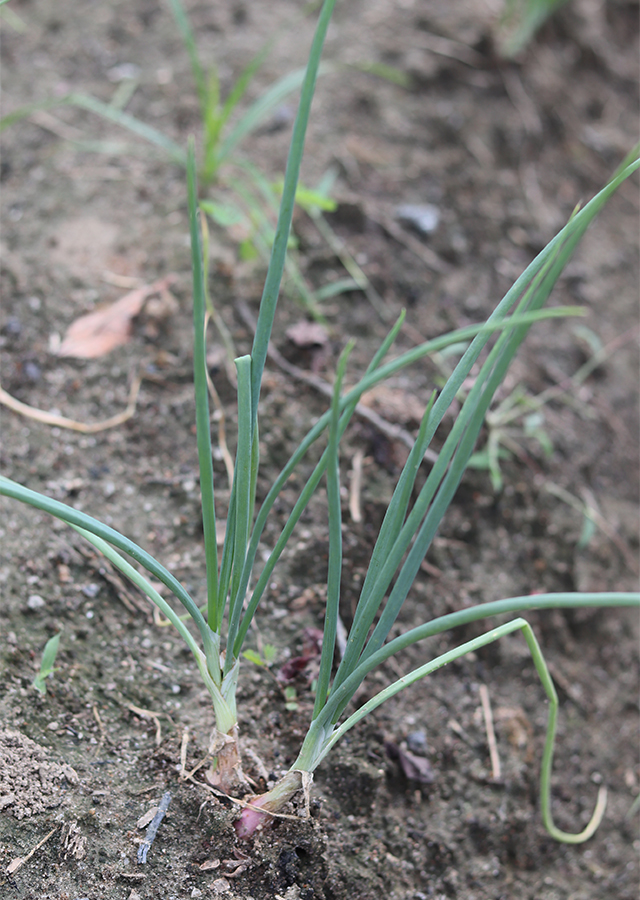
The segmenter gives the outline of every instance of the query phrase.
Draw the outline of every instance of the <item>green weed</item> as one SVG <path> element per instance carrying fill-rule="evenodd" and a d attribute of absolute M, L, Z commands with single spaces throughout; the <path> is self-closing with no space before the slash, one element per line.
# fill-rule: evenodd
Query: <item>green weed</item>
<path fill-rule="evenodd" d="M 42 695 L 46 695 L 46 681 L 56 670 L 54 666 L 59 647 L 61 632 L 59 632 L 48 640 L 44 649 L 40 666 L 39 671 L 33 682 L 33 687 Z"/>
<path fill-rule="evenodd" d="M 567 2 L 567 0 L 506 0 L 505 9 L 500 26 L 500 48 L 504 56 L 509 57 L 515 56 L 530 43 L 535 34 L 545 21 L 557 10 Z"/>

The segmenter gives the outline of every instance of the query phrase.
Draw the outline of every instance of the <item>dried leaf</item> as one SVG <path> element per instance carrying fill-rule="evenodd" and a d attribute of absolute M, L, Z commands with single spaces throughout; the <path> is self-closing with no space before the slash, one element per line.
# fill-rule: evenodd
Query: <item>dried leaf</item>
<path fill-rule="evenodd" d="M 201 864 L 200 863 L 199 870 L 206 871 L 218 868 L 220 865 L 220 859 L 210 859 L 212 860 L 207 860 Z"/>
<path fill-rule="evenodd" d="M 532 741 L 533 733 L 533 726 L 521 707 L 498 707 L 494 713 L 494 719 L 506 730 L 509 742 L 516 750 L 525 752 L 525 760 L 529 761 L 532 757 L 533 751 Z"/>
<path fill-rule="evenodd" d="M 278 680 L 286 684 L 294 680 L 296 676 L 306 668 L 310 661 L 308 657 L 302 656 L 298 656 L 290 659 L 279 669 L 276 676 Z"/>
<path fill-rule="evenodd" d="M 321 651 L 322 647 L 323 632 L 318 629 L 312 628 L 305 628 L 303 634 L 303 647 L 302 654 L 287 661 L 279 670 L 276 677 L 280 681 L 286 684 L 294 680 L 297 675 L 307 669 L 311 662 L 317 659 Z"/>
<path fill-rule="evenodd" d="M 399 762 L 402 771 L 407 780 L 417 782 L 421 784 L 433 784 L 436 779 L 436 776 L 428 759 L 412 753 L 403 747 L 392 741 L 386 741 L 385 748 L 389 757 Z"/>
<path fill-rule="evenodd" d="M 363 394 L 360 402 L 390 421 L 409 426 L 419 424 L 424 413 L 424 406 L 414 394 L 401 388 L 380 384 Z"/>
<path fill-rule="evenodd" d="M 140 313 L 147 298 L 165 290 L 175 276 L 168 276 L 156 282 L 133 290 L 114 303 L 95 312 L 81 316 L 69 328 L 58 350 L 58 355 L 83 359 L 97 358 L 128 342 L 131 334 L 132 320 Z"/>
<path fill-rule="evenodd" d="M 286 335 L 290 343 L 290 348 L 295 358 L 289 360 L 305 369 L 309 369 L 316 374 L 320 372 L 328 356 L 330 349 L 329 335 L 324 327 L 317 323 L 301 320 L 287 329 Z"/>
<path fill-rule="evenodd" d="M 321 324 L 302 320 L 287 328 L 286 333 L 287 338 L 298 347 L 303 348 L 322 347 L 328 344 L 329 338 L 327 331 Z"/>
<path fill-rule="evenodd" d="M 137 828 L 142 829 L 146 828 L 150 823 L 153 819 L 158 811 L 159 807 L 157 806 L 153 806 L 142 816 L 137 820 L 136 825 Z"/>

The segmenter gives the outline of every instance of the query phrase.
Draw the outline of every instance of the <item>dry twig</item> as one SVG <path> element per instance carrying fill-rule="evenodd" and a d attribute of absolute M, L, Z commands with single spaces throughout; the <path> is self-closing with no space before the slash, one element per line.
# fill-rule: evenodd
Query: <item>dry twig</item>
<path fill-rule="evenodd" d="M 489 695 L 486 685 L 481 684 L 479 690 L 486 730 L 492 770 L 492 778 L 497 781 L 501 779 L 501 765 L 498 752 L 491 707 Z"/>
<path fill-rule="evenodd" d="M 57 824 L 40 842 L 33 847 L 25 857 L 19 857 L 12 860 L 5 870 L 5 875 L 14 875 L 36 852 L 39 849 L 48 841 L 58 828 Z"/>
<path fill-rule="evenodd" d="M 94 434 L 121 425 L 134 415 L 141 383 L 141 376 L 136 373 L 132 382 L 127 405 L 124 411 L 115 415 L 104 421 L 95 423 L 83 423 L 52 413 L 35 408 L 23 403 L 10 395 L 0 385 L 0 403 L 15 412 L 21 415 L 44 424 L 75 431 L 85 434 Z"/>

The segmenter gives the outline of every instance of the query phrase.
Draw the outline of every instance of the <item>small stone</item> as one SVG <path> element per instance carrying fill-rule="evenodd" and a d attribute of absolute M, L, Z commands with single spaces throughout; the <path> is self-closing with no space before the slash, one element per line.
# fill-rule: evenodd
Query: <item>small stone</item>
<path fill-rule="evenodd" d="M 398 221 L 411 226 L 421 233 L 426 235 L 434 232 L 438 227 L 440 220 L 440 210 L 436 207 L 430 204 L 404 204 L 397 207 L 395 214 Z"/>
<path fill-rule="evenodd" d="M 139 66 L 133 63 L 122 63 L 113 67 L 107 71 L 107 78 L 113 83 L 118 83 L 127 80 L 133 80 L 139 78 L 141 70 Z"/>
<path fill-rule="evenodd" d="M 28 597 L 27 604 L 28 608 L 35 611 L 40 609 L 45 606 L 45 600 L 41 596 L 36 594 L 33 594 Z"/>
<path fill-rule="evenodd" d="M 23 372 L 26 378 L 30 381 L 35 383 L 39 381 L 41 377 L 41 370 L 39 366 L 35 362 L 31 361 L 26 361 L 23 366 Z"/>
<path fill-rule="evenodd" d="M 4 326 L 2 330 L 5 334 L 11 337 L 15 337 L 19 336 L 22 330 L 22 325 L 19 319 L 15 318 L 9 318 Z"/>
<path fill-rule="evenodd" d="M 425 755 L 428 749 L 426 732 L 423 730 L 417 730 L 407 735 L 406 739 L 407 747 L 412 753 Z"/>

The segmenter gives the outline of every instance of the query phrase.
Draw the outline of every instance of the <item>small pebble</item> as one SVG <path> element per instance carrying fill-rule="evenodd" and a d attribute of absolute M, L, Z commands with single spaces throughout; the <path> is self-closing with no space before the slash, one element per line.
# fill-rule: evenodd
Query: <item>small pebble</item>
<path fill-rule="evenodd" d="M 396 218 L 401 222 L 412 226 L 422 234 L 432 234 L 437 228 L 440 221 L 440 212 L 438 208 L 430 204 L 417 205 L 411 204 L 404 204 L 397 207 L 395 214 Z"/>
<path fill-rule="evenodd" d="M 141 70 L 138 65 L 131 63 L 123 63 L 113 67 L 107 71 L 107 78 L 113 83 L 117 83 L 126 80 L 139 78 Z"/>
<path fill-rule="evenodd" d="M 7 336 L 11 337 L 15 337 L 19 336 L 22 330 L 22 325 L 19 319 L 15 318 L 9 318 L 4 326 L 2 330 Z"/>
<path fill-rule="evenodd" d="M 295 116 L 294 110 L 291 106 L 283 105 L 276 109 L 270 119 L 261 129 L 261 133 L 266 134 L 270 134 L 275 133 L 289 126 Z"/>
<path fill-rule="evenodd" d="M 45 606 L 45 600 L 41 596 L 36 594 L 33 594 L 28 597 L 27 604 L 28 608 L 35 611 L 40 609 Z"/>
<path fill-rule="evenodd" d="M 39 366 L 35 362 L 31 361 L 26 361 L 23 366 L 23 372 L 26 378 L 30 381 L 35 383 L 39 381 L 41 377 L 41 370 Z"/>
<path fill-rule="evenodd" d="M 419 730 L 409 733 L 406 739 L 407 747 L 412 753 L 425 755 L 428 749 L 426 732 L 423 730 Z"/>

